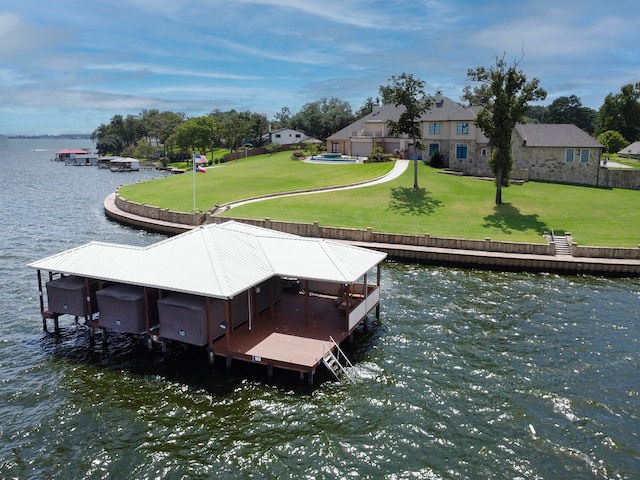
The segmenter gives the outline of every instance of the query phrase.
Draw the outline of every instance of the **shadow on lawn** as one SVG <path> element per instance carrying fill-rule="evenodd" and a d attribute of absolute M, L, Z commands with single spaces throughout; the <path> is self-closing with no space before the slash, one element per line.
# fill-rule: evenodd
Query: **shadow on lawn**
<path fill-rule="evenodd" d="M 549 228 L 545 223 L 538 220 L 538 215 L 533 214 L 529 215 L 521 215 L 519 209 L 508 203 L 504 203 L 494 207 L 494 214 L 484 217 L 485 222 L 484 227 L 499 230 L 505 234 L 509 234 L 515 231 L 523 232 L 529 230 L 542 233 Z"/>
<path fill-rule="evenodd" d="M 397 212 L 403 215 L 428 215 L 433 213 L 438 208 L 444 206 L 441 201 L 429 196 L 429 192 L 422 188 L 395 187 L 391 189 L 391 199 L 389 203 L 389 209 Z"/>

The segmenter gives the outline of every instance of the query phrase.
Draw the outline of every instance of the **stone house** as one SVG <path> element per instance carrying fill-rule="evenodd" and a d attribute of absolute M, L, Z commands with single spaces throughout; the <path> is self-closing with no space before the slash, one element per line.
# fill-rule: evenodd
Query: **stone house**
<path fill-rule="evenodd" d="M 443 155 L 445 166 L 454 171 L 473 176 L 493 176 L 487 163 L 491 149 L 489 141 L 474 123 L 475 118 L 481 107 L 465 106 L 437 93 L 432 106 L 420 119 L 422 139 L 425 151 L 415 151 L 408 136 L 391 137 L 388 132 L 387 120 L 398 120 L 402 108 L 391 105 L 378 106 L 369 114 L 327 138 L 326 147 L 329 152 L 363 156 L 369 155 L 374 148 L 379 146 L 387 153 L 394 153 L 403 158 L 423 158 L 426 162 L 437 150 Z M 512 151 L 514 159 L 514 170 L 512 178 L 527 180 L 542 180 L 598 185 L 598 172 L 603 146 L 575 125 L 523 124 L 516 126 L 513 132 Z"/>
<path fill-rule="evenodd" d="M 591 185 L 598 185 L 601 156 L 604 147 L 592 137 L 573 124 L 518 124 L 514 130 L 512 141 L 512 152 L 514 159 L 514 173 L 513 178 L 564 182 Z"/>

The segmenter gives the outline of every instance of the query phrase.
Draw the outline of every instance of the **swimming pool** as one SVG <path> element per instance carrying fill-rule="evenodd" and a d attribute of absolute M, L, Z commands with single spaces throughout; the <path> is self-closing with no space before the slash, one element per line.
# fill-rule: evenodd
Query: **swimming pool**
<path fill-rule="evenodd" d="M 357 163 L 360 157 L 356 156 L 343 155 L 339 153 L 325 153 L 312 156 L 309 159 L 309 161 L 316 162 L 325 162 L 348 163 Z"/>

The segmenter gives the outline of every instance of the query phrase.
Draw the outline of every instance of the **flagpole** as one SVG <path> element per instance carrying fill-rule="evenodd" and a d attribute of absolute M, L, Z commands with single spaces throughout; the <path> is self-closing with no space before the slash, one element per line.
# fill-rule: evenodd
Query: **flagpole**
<path fill-rule="evenodd" d="M 193 208 L 194 214 L 196 211 L 196 179 L 195 175 L 196 171 L 195 166 L 195 150 L 192 156 L 192 173 L 193 193 Z"/>

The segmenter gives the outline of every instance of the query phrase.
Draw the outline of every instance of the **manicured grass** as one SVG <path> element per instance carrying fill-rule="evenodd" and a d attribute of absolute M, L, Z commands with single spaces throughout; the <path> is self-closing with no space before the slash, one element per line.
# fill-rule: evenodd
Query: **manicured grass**
<path fill-rule="evenodd" d="M 499 207 L 494 206 L 495 189 L 494 182 L 444 174 L 420 162 L 419 167 L 420 190 L 414 190 L 412 165 L 399 179 L 372 187 L 288 197 L 253 203 L 231 209 L 223 215 L 230 217 L 252 218 L 310 222 L 317 221 L 322 225 L 362 228 L 371 227 L 376 231 L 419 234 L 447 237 L 543 243 L 542 232 L 553 229 L 557 235 L 569 231 L 580 245 L 637 247 L 640 242 L 640 191 L 617 189 L 613 190 L 538 182 L 513 185 L 503 191 L 504 204 Z M 278 154 L 252 157 L 210 168 L 206 174 L 196 174 L 197 209 L 204 211 L 216 204 L 272 193 L 345 184 L 378 177 L 389 171 L 393 164 L 339 165 L 319 165 L 290 160 L 289 151 Z M 120 191 L 125 198 L 170 209 L 189 212 L 193 210 L 193 175 L 189 173 L 122 187 Z"/>
<path fill-rule="evenodd" d="M 281 152 L 276 154 L 251 157 L 209 167 L 206 174 L 195 174 L 196 210 L 207 211 L 215 205 L 266 194 L 341 185 L 373 179 L 385 174 L 393 167 L 393 163 L 349 164 L 334 165 L 314 164 L 291 160 L 291 152 Z M 194 177 L 192 171 L 187 173 L 121 187 L 120 192 L 122 196 L 130 200 L 173 210 L 189 212 L 193 211 L 193 187 Z"/>
<path fill-rule="evenodd" d="M 363 228 L 371 227 L 376 231 L 421 234 L 428 233 L 435 236 L 478 239 L 490 238 L 496 240 L 543 243 L 542 233 L 553 228 L 556 234 L 569 231 L 580 245 L 618 246 L 635 247 L 640 243 L 640 191 L 616 189 L 612 190 L 537 182 L 528 182 L 521 186 L 513 185 L 503 191 L 504 204 L 499 207 L 494 206 L 495 188 L 493 182 L 443 174 L 420 163 L 420 191 L 413 190 L 413 174 L 411 166 L 398 180 L 372 187 L 283 198 L 254 203 L 232 209 L 224 214 L 229 217 L 252 218 L 267 218 L 303 222 L 317 221 L 323 225 Z"/>

